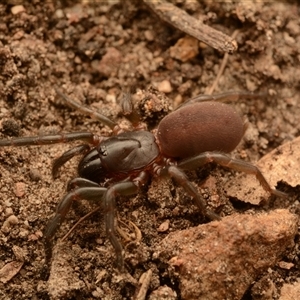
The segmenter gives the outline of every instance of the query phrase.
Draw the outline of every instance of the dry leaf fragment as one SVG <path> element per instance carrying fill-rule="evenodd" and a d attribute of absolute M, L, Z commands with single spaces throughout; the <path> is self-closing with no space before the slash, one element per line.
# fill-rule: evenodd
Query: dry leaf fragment
<path fill-rule="evenodd" d="M 12 279 L 21 269 L 24 263 L 24 261 L 12 261 L 4 266 L 0 271 L 0 280 L 2 283 L 6 283 Z"/>

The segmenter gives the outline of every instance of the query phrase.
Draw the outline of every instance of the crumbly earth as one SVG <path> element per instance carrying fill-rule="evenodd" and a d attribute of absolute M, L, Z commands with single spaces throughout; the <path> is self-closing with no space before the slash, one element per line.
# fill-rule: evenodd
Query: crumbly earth
<path fill-rule="evenodd" d="M 0 138 L 38 135 L 62 132 L 88 131 L 104 135 L 109 133 L 108 128 L 78 111 L 68 108 L 56 94 L 53 87 L 57 87 L 73 99 L 105 115 L 125 127 L 131 125 L 122 117 L 119 104 L 124 92 L 131 92 L 137 109 L 150 128 L 154 128 L 162 117 L 181 103 L 196 95 L 207 93 L 217 76 L 224 55 L 201 42 L 196 44 L 177 42 L 186 35 L 164 23 L 140 1 L 67 1 L 25 1 L 12 0 L 0 5 Z M 119 197 L 117 205 L 120 233 L 119 238 L 123 244 L 127 272 L 119 273 L 114 266 L 115 252 L 105 236 L 103 214 L 99 211 L 80 223 L 65 240 L 60 240 L 78 220 L 97 206 L 92 203 L 76 202 L 56 236 L 53 258 L 49 279 L 43 278 L 44 252 L 42 240 L 44 228 L 65 192 L 67 182 L 76 175 L 77 158 L 70 161 L 62 169 L 57 179 L 51 178 L 51 162 L 72 146 L 67 144 L 37 147 L 7 147 L 0 150 L 0 299 L 139 299 L 139 279 L 146 271 L 151 270 L 150 284 L 144 286 L 150 299 L 182 299 L 177 277 L 168 276 L 168 266 L 153 257 L 154 250 L 168 234 L 199 225 L 205 221 L 188 196 L 170 180 L 153 179 L 136 197 Z M 174 1 L 174 4 L 213 27 L 230 35 L 237 29 L 238 51 L 229 56 L 227 64 L 214 93 L 238 90 L 269 94 L 258 99 L 240 100 L 232 104 L 245 118 L 249 124 L 245 137 L 231 156 L 254 162 L 286 142 L 292 142 L 300 133 L 300 33 L 299 4 L 295 1 L 225 1 Z M 297 178 L 300 166 L 290 163 L 291 150 L 285 157 L 289 175 L 277 174 L 277 188 L 290 194 L 287 199 L 271 198 L 260 206 L 252 205 L 250 200 L 227 196 L 225 186 L 229 181 L 234 185 L 236 173 L 213 165 L 207 166 L 188 175 L 206 199 L 209 206 L 222 216 L 270 211 L 280 207 L 299 214 L 299 182 L 290 186 L 287 179 L 291 176 Z M 299 237 L 296 233 L 293 247 L 286 248 L 276 262 L 258 274 L 241 299 L 280 299 L 281 287 L 296 286 L 299 279 Z M 239 180 L 239 187 L 247 186 L 247 175 L 242 184 Z"/>

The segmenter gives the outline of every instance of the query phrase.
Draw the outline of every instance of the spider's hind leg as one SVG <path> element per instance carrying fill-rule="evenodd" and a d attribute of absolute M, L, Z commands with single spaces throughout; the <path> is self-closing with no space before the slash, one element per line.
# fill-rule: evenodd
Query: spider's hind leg
<path fill-rule="evenodd" d="M 207 209 L 205 202 L 203 198 L 199 193 L 195 187 L 188 179 L 185 173 L 177 167 L 170 165 L 172 166 L 168 166 L 162 171 L 168 173 L 170 177 L 174 179 L 179 185 L 183 187 L 186 192 L 191 196 L 192 196 L 195 202 L 195 203 L 203 214 L 205 216 L 209 219 L 212 220 L 220 220 L 221 218 L 211 210 Z"/>
<path fill-rule="evenodd" d="M 210 162 L 214 162 L 219 165 L 228 168 L 232 169 L 236 171 L 240 171 L 245 173 L 255 175 L 257 179 L 265 190 L 273 195 L 285 198 L 287 197 L 287 194 L 278 190 L 272 188 L 265 178 L 261 172 L 258 167 L 250 163 L 239 159 L 235 159 L 224 153 L 216 152 L 205 152 L 196 156 L 184 160 L 179 163 L 178 166 L 183 169 L 195 169 L 204 165 Z"/>

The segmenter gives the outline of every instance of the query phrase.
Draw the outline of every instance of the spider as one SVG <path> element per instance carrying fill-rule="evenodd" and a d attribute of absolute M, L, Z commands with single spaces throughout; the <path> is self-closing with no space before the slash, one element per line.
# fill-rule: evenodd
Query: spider
<path fill-rule="evenodd" d="M 60 167 L 76 155 L 83 155 L 78 165 L 78 176 L 70 181 L 67 186 L 67 193 L 57 206 L 55 215 L 49 222 L 45 230 L 44 239 L 46 262 L 50 263 L 52 255 L 52 239 L 64 220 L 74 200 L 84 199 L 98 202 L 104 209 L 106 233 L 116 253 L 116 262 L 118 269 L 122 270 L 124 263 L 122 252 L 122 246 L 116 235 L 115 223 L 116 197 L 120 195 L 127 196 L 138 193 L 140 187 L 144 185 L 151 176 L 171 177 L 192 197 L 203 215 L 210 220 L 219 220 L 220 218 L 216 213 L 206 208 L 205 201 L 185 174 L 184 170 L 192 170 L 211 162 L 239 171 L 255 175 L 265 190 L 276 196 L 285 197 L 285 193 L 271 188 L 264 176 L 256 166 L 242 160 L 231 158 L 228 154 L 236 148 L 244 134 L 246 126 L 239 114 L 229 105 L 222 102 L 236 100 L 242 97 L 259 97 L 247 92 L 229 92 L 211 96 L 203 95 L 192 98 L 160 121 L 157 128 L 150 132 L 136 120 L 137 114 L 133 108 L 130 97 L 125 97 L 122 105 L 124 114 L 132 123 L 134 131 L 124 131 L 114 122 L 103 115 L 83 106 L 72 100 L 57 89 L 55 90 L 69 106 L 93 117 L 109 127 L 112 132 L 110 137 L 99 136 L 91 132 L 79 132 L 28 137 L 0 140 L 0 147 L 9 146 L 20 146 L 43 145 L 58 143 L 66 143 L 77 140 L 85 142 L 67 151 L 54 161 L 51 174 L 56 177 Z M 103 186 L 103 181 L 109 179 L 109 186 Z"/>

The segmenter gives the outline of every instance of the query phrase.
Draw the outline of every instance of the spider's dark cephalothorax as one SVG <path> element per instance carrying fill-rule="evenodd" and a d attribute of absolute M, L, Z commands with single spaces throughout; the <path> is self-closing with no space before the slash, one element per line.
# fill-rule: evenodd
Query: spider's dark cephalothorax
<path fill-rule="evenodd" d="M 58 94 L 63 98 L 68 105 L 96 118 L 101 122 L 111 128 L 113 134 L 109 137 L 102 137 L 89 132 L 80 132 L 52 135 L 16 138 L 9 140 L 0 140 L 0 147 L 7 146 L 19 146 L 42 145 L 71 142 L 78 139 L 85 142 L 67 151 L 60 157 L 54 161 L 52 172 L 55 178 L 60 167 L 73 157 L 77 155 L 84 155 L 78 166 L 78 176 L 70 181 L 67 189 L 67 193 L 58 205 L 54 216 L 50 221 L 45 231 L 45 237 L 46 263 L 50 262 L 52 254 L 52 239 L 62 223 L 74 200 L 83 199 L 97 201 L 104 209 L 105 222 L 107 235 L 116 252 L 118 269 L 122 269 L 124 264 L 121 244 L 116 236 L 115 227 L 115 204 L 117 195 L 131 195 L 136 194 L 141 186 L 146 183 L 150 176 L 168 176 L 174 179 L 194 199 L 202 214 L 210 220 L 217 220 L 221 218 L 215 213 L 206 208 L 205 202 L 195 187 L 187 178 L 184 171 L 195 169 L 209 162 L 214 162 L 225 167 L 255 175 L 264 189 L 274 195 L 284 197 L 284 193 L 271 188 L 259 169 L 250 163 L 232 158 L 227 154 L 234 150 L 241 140 L 245 130 L 245 125 L 242 119 L 232 107 L 221 102 L 228 100 L 235 100 L 241 97 L 258 97 L 246 92 L 230 92 L 212 96 L 199 96 L 190 100 L 162 119 L 157 128 L 152 132 L 148 131 L 138 122 L 133 121 L 137 115 L 132 108 L 130 97 L 124 98 L 123 109 L 126 113 L 126 117 L 133 122 L 133 131 L 122 131 L 119 126 L 105 116 L 80 105 L 57 90 Z M 108 187 L 101 185 L 106 179 L 110 179 Z"/>

